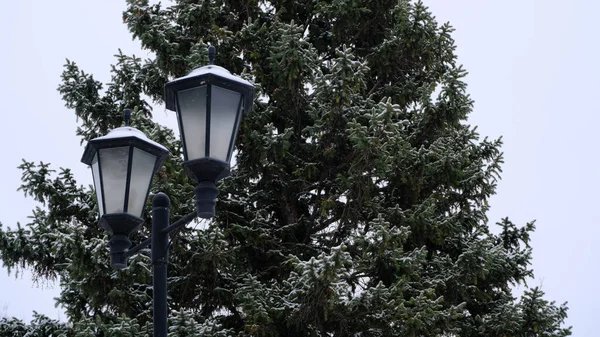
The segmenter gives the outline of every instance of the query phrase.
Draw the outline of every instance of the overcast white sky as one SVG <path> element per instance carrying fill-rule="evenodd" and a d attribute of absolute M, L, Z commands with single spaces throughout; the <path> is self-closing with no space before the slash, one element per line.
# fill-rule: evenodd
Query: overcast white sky
<path fill-rule="evenodd" d="M 533 237 L 535 278 L 529 285 L 542 285 L 548 297 L 558 302 L 569 301 L 569 324 L 574 326 L 574 336 L 596 336 L 599 305 L 597 287 L 600 252 L 593 248 L 600 233 L 598 209 L 600 184 L 597 127 L 599 121 L 597 97 L 600 68 L 598 60 L 597 15 L 600 11 L 600 2 L 589 0 L 516 0 L 494 1 L 468 0 L 425 0 L 440 22 L 450 21 L 456 29 L 459 60 L 468 70 L 469 91 L 476 103 L 470 122 L 479 126 L 480 133 L 494 138 L 503 135 L 505 158 L 503 179 L 491 204 L 490 220 L 496 221 L 507 215 L 520 224 L 537 218 L 537 230 Z M 3 150 L 0 165 L 0 220 L 4 227 L 26 222 L 34 203 L 16 191 L 20 182 L 20 172 L 16 169 L 22 158 L 72 168 L 80 183 L 91 183 L 91 173 L 79 162 L 82 151 L 74 134 L 76 125 L 74 113 L 65 109 L 57 90 L 65 58 L 76 61 L 81 68 L 103 81 L 109 80 L 109 68 L 119 47 L 126 53 L 147 56 L 131 38 L 122 22 L 121 13 L 125 6 L 125 0 L 84 1 L 80 0 L 14 0 L 0 3 L 0 100 L 4 107 L 1 111 L 0 140 Z M 41 289 L 32 285 L 29 274 L 17 279 L 0 268 L 0 314 L 30 320 L 33 309 L 57 319 L 61 317 L 61 310 L 54 308 L 53 298 L 59 294 L 58 284 Z M 157 119 L 173 127 L 176 123 L 161 109 L 154 111 Z"/>

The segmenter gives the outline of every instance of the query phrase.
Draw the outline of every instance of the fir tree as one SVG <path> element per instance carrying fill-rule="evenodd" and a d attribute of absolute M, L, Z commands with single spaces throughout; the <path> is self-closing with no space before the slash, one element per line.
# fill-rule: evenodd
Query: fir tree
<path fill-rule="evenodd" d="M 568 336 L 571 328 L 563 328 L 567 307 L 545 300 L 539 288 L 529 290 L 518 300 L 510 289 L 532 277 L 530 235 L 534 228 L 533 222 L 520 227 L 503 218 L 495 235 L 486 214 L 501 171 L 501 141 L 482 138 L 466 121 L 473 106 L 463 79 L 467 72 L 457 63 L 451 25 L 438 23 L 419 0 L 315 0 L 287 1 L 176 0 L 168 7 L 143 0 L 129 0 L 123 18 L 131 33 L 153 57 L 146 60 L 118 53 L 109 84 L 101 83 L 67 60 L 58 91 L 80 122 L 76 131 L 83 143 L 121 125 L 121 110 L 135 106 L 133 125 L 170 150 L 172 155 L 155 179 L 152 192 L 162 191 L 171 196 L 173 221 L 193 210 L 193 186 L 182 170 L 181 145 L 171 130 L 152 122 L 151 104 L 163 102 L 163 84 L 207 62 L 206 45 L 217 45 L 218 64 L 253 81 L 258 86 L 254 112 L 245 117 L 238 136 L 236 164 L 231 177 L 221 182 L 217 216 L 205 230 L 186 228 L 173 238 L 169 276 L 170 336 Z M 53 169 L 48 163 L 22 162 L 22 192 L 43 205 L 33 210 L 29 223 L 16 229 L 0 228 L 0 258 L 8 269 L 30 268 L 42 280 L 60 279 L 61 295 L 56 301 L 66 309 L 68 325 L 37 316 L 29 326 L 15 319 L 0 319 L 1 336 L 151 336 L 151 297 L 150 259 L 142 253 L 131 260 L 127 270 L 117 271 L 110 267 L 106 235 L 97 225 L 98 211 L 92 186 L 79 186 L 68 168 Z M 150 234 L 147 227 L 133 238 L 134 243 Z"/>

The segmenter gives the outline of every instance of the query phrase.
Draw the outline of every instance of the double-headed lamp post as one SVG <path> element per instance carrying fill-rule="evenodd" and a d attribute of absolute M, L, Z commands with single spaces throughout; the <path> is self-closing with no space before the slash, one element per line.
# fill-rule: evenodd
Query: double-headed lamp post
<path fill-rule="evenodd" d="M 104 136 L 90 140 L 87 144 L 81 162 L 91 166 L 100 217 L 99 225 L 107 231 L 110 237 L 109 246 L 112 266 L 117 269 L 126 269 L 128 258 L 151 244 L 151 257 L 153 268 L 153 321 L 154 337 L 167 337 L 167 273 L 169 233 L 184 226 L 196 217 L 209 218 L 214 217 L 217 192 L 216 182 L 229 175 L 230 162 L 239 125 L 243 114 L 251 111 L 255 89 L 251 83 L 214 64 L 215 49 L 211 46 L 209 50 L 209 65 L 195 69 L 186 76 L 173 80 L 165 85 L 165 108 L 176 111 L 183 148 L 185 172 L 198 184 L 195 190 L 196 212 L 186 215 L 174 224 L 169 224 L 169 198 L 162 192 L 153 197 L 152 229 L 151 238 L 132 248 L 129 236 L 140 228 L 145 203 L 149 193 L 153 177 L 170 153 L 165 147 L 147 138 L 141 131 L 129 126 L 130 111 L 125 111 L 125 126 L 114 129 Z"/>

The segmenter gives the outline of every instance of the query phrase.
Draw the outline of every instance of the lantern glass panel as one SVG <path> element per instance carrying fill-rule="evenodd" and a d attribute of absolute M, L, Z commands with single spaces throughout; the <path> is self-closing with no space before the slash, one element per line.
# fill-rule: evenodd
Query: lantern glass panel
<path fill-rule="evenodd" d="M 177 92 L 180 118 L 180 131 L 183 137 L 186 155 L 186 160 L 192 160 L 205 157 L 206 143 L 206 117 L 207 95 L 207 86 L 197 87 Z"/>
<path fill-rule="evenodd" d="M 92 161 L 91 165 L 94 184 L 97 200 L 100 215 L 101 217 L 104 213 L 104 209 L 100 179 L 98 156 L 96 152 Z"/>
<path fill-rule="evenodd" d="M 122 146 L 124 147 L 104 148 L 99 150 L 100 168 L 102 171 L 102 180 L 105 204 L 105 214 L 118 213 L 122 213 L 124 210 L 125 192 L 127 180 L 130 146 Z"/>
<path fill-rule="evenodd" d="M 128 208 L 127 212 L 137 217 L 141 217 L 153 175 L 157 157 L 145 151 L 135 148 L 133 150 L 130 181 L 128 201 Z"/>
<path fill-rule="evenodd" d="M 219 87 L 213 85 L 211 89 L 211 107 L 210 130 L 210 150 L 209 155 L 211 158 L 227 162 L 230 149 L 233 144 L 231 144 L 233 135 L 237 129 L 236 121 L 239 112 L 241 97 L 240 93 Z"/>

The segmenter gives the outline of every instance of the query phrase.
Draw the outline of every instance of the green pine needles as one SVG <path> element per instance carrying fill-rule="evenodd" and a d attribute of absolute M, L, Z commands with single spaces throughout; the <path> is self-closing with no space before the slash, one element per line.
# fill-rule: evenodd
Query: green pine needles
<path fill-rule="evenodd" d="M 175 0 L 169 7 L 142 0 L 130 0 L 123 18 L 130 31 L 154 57 L 144 60 L 118 53 L 110 83 L 102 84 L 68 60 L 58 91 L 80 122 L 76 132 L 84 142 L 122 124 L 122 109 L 135 106 L 133 124 L 173 153 L 155 179 L 152 192 L 165 191 L 172 200 L 172 221 L 194 210 L 192 185 L 182 170 L 181 145 L 171 130 L 154 123 L 151 114 L 152 100 L 161 103 L 165 82 L 207 62 L 206 45 L 217 46 L 217 64 L 256 83 L 257 91 L 254 113 L 246 115 L 238 135 L 236 164 L 231 177 L 221 182 L 217 216 L 206 229 L 186 228 L 179 233 L 171 249 L 169 272 L 170 336 L 324 336 L 431 336 L 492 337 L 567 336 L 566 306 L 547 301 L 539 288 L 528 289 L 520 299 L 513 296 L 510 288 L 532 277 L 530 237 L 534 223 L 518 226 L 504 218 L 492 232 L 486 213 L 502 168 L 501 140 L 482 139 L 466 120 L 473 106 L 463 79 L 467 72 L 458 65 L 450 24 L 439 25 L 420 1 L 396 0 L 311 0 L 289 1 Z M 8 269 L 30 268 L 40 280 L 60 280 L 61 293 L 56 302 L 65 309 L 68 321 L 63 324 L 38 315 L 30 324 L 7 318 L 0 320 L 0 336 L 152 336 L 150 259 L 142 253 L 131 260 L 129 268 L 119 272 L 110 267 L 106 235 L 97 225 L 97 207 L 92 187 L 79 185 L 68 169 L 53 170 L 49 164 L 24 161 L 22 192 L 44 205 L 34 210 L 29 223 L 11 231 L 0 226 L 0 258 Z M 135 242 L 150 234 L 146 227 L 131 240 Z"/>

